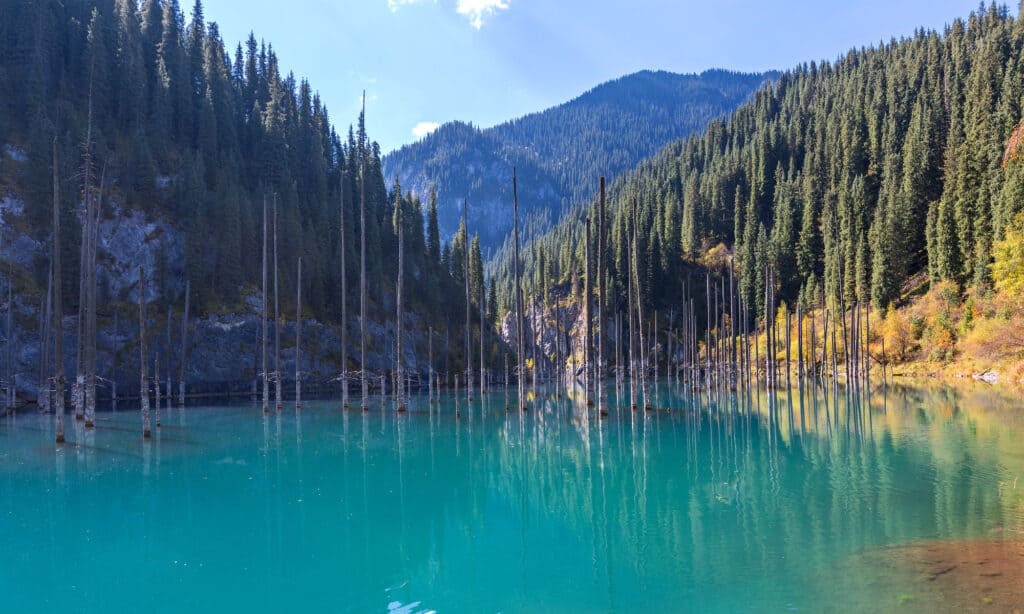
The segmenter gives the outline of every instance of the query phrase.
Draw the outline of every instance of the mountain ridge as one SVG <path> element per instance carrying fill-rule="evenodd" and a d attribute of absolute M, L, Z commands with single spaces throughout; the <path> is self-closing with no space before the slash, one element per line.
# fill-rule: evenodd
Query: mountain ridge
<path fill-rule="evenodd" d="M 699 73 L 680 74 L 662 70 L 643 70 L 601 83 L 563 103 L 485 128 L 463 121 L 447 122 L 422 139 L 387 154 L 382 161 L 385 178 L 390 182 L 397 178 L 405 188 L 424 195 L 437 188 L 442 237 L 452 237 L 461 222 L 463 200 L 468 201 L 470 232 L 480 233 L 484 250 L 497 250 L 511 229 L 511 214 L 495 214 L 511 204 L 511 173 L 515 166 L 520 178 L 520 208 L 526 225 L 539 230 L 549 227 L 571 206 L 593 196 L 593 181 L 583 181 L 598 173 L 614 177 L 654 154 L 670 142 L 702 130 L 707 124 L 738 106 L 760 85 L 777 77 L 777 72 L 743 73 L 713 68 Z"/>

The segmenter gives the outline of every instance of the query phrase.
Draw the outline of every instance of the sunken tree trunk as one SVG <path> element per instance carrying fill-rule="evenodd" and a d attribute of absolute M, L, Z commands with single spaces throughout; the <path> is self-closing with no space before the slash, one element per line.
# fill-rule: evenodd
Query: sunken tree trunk
<path fill-rule="evenodd" d="M 468 226 L 468 202 L 464 199 L 463 226 L 465 232 L 464 239 L 464 249 L 465 255 L 464 262 L 465 266 L 464 271 L 464 280 L 466 304 L 465 344 L 465 364 L 467 376 L 467 401 L 472 402 L 473 379 L 472 374 L 471 343 L 471 308 L 470 285 L 469 281 L 470 273 L 470 242 Z"/>
<path fill-rule="evenodd" d="M 268 262 L 267 227 L 267 207 L 266 200 L 264 196 L 263 211 L 262 281 L 261 325 L 262 329 L 261 339 L 262 377 L 262 407 L 264 415 L 269 413 L 269 388 L 267 356 L 267 342 L 268 324 L 267 320 L 268 304 L 268 275 L 267 266 Z"/>
<path fill-rule="evenodd" d="M 346 257 L 345 226 L 344 195 L 344 172 L 342 169 L 339 189 L 340 195 L 340 241 L 341 263 L 341 367 L 342 405 L 345 410 L 349 407 L 347 373 L 347 280 Z"/>
<path fill-rule="evenodd" d="M 188 326 L 190 306 L 190 281 L 186 280 L 186 286 L 184 310 L 182 316 L 181 351 L 179 361 L 178 385 L 179 387 L 179 408 L 184 410 L 185 404 L 186 386 L 185 377 L 187 361 L 187 353 L 188 349 L 187 340 Z M 169 331 L 168 333 L 168 339 L 170 339 Z"/>
<path fill-rule="evenodd" d="M 361 156 L 360 181 L 360 335 L 362 406 L 363 411 L 369 411 L 368 400 L 369 388 L 368 384 L 366 343 L 367 301 L 366 256 L 366 197 L 365 192 L 366 170 L 366 151 L 365 136 L 360 129 L 359 151 Z M 363 95 L 361 121 L 365 121 L 365 91 Z"/>
<path fill-rule="evenodd" d="M 397 412 L 406 412 L 404 396 L 403 363 L 403 289 L 404 267 L 404 223 L 402 213 L 402 195 L 396 181 L 395 225 L 397 230 L 398 248 L 398 268 L 396 284 L 396 356 L 395 360 L 396 376 L 396 382 L 395 391 Z"/>
<path fill-rule="evenodd" d="M 280 412 L 282 404 L 281 375 L 280 366 L 280 327 L 281 321 L 279 307 L 278 247 L 277 198 L 275 193 L 273 211 L 273 257 L 274 263 L 273 274 L 274 296 L 274 368 L 275 410 Z"/>
<path fill-rule="evenodd" d="M 517 366 L 518 402 L 520 411 L 526 411 L 523 381 L 524 366 L 523 361 L 523 347 L 524 343 L 523 324 L 523 301 L 521 284 L 519 231 L 518 214 L 517 183 L 516 169 L 513 168 L 513 180 L 514 248 L 514 285 L 517 349 Z"/>
<path fill-rule="evenodd" d="M 65 442 L 64 425 L 64 392 L 63 336 L 62 283 L 62 277 L 60 252 L 61 244 L 60 221 L 60 205 L 57 142 L 56 137 L 53 142 L 53 227 L 52 252 L 53 316 L 52 320 L 54 343 L 54 398 L 53 405 L 56 416 L 56 444 Z"/>
<path fill-rule="evenodd" d="M 604 314 L 603 310 L 605 290 L 605 179 L 602 175 L 600 179 L 600 191 L 598 228 L 597 271 L 598 294 L 597 311 L 597 360 L 595 378 L 595 390 L 599 413 L 606 413 L 602 403 L 603 349 L 605 340 L 604 329 Z"/>
<path fill-rule="evenodd" d="M 140 362 L 140 388 L 141 410 L 143 430 L 143 437 L 148 439 L 151 435 L 149 396 L 147 385 L 148 383 L 146 337 L 145 293 L 146 289 L 144 268 L 140 265 L 139 270 L 139 311 L 140 325 L 139 340 Z"/>
<path fill-rule="evenodd" d="M 298 257 L 298 264 L 297 296 L 296 317 L 296 335 L 295 366 L 295 397 L 296 409 L 300 409 L 302 404 L 301 399 L 301 327 L 302 317 L 301 313 L 302 305 L 302 258 Z"/>

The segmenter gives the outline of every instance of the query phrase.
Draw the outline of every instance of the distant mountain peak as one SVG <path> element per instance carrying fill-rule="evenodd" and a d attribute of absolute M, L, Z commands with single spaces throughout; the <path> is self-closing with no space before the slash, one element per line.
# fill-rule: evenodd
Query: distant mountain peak
<path fill-rule="evenodd" d="M 653 155 L 668 143 L 702 130 L 709 122 L 730 112 L 777 73 L 741 73 L 712 68 L 701 73 L 681 74 L 660 70 L 643 70 L 597 85 L 565 103 L 484 129 L 464 121 L 448 121 L 420 140 L 388 154 L 383 160 L 385 176 L 389 182 L 397 177 L 405 188 L 425 195 L 433 187 L 438 188 L 439 216 L 442 235 L 449 239 L 459 227 L 463 199 L 469 200 L 470 233 L 480 233 L 485 252 L 501 245 L 511 228 L 511 177 L 513 165 L 518 168 L 520 204 L 524 225 L 537 232 L 551 225 L 570 206 L 593 196 L 599 175 L 613 178 Z"/>

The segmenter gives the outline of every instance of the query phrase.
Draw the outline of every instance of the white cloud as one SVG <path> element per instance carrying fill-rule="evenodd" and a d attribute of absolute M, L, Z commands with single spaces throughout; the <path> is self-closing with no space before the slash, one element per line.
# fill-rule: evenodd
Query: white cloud
<path fill-rule="evenodd" d="M 457 0 L 456 9 L 457 13 L 468 18 L 471 25 L 478 30 L 482 27 L 485 17 L 489 17 L 500 10 L 508 10 L 510 0 Z"/>
<path fill-rule="evenodd" d="M 413 127 L 412 132 L 415 138 L 420 139 L 426 136 L 439 128 L 441 124 L 434 122 L 419 122 Z"/>
<path fill-rule="evenodd" d="M 455 6 L 456 13 L 468 19 L 471 26 L 478 30 L 482 28 L 484 20 L 500 11 L 509 9 L 510 0 L 455 0 Z M 430 0 L 387 0 L 387 5 L 391 12 L 397 12 L 401 7 L 429 2 Z M 438 0 L 432 0 L 436 4 Z"/>
<path fill-rule="evenodd" d="M 388 7 L 392 12 L 396 12 L 401 6 L 415 4 L 420 3 L 424 0 L 387 0 Z"/>

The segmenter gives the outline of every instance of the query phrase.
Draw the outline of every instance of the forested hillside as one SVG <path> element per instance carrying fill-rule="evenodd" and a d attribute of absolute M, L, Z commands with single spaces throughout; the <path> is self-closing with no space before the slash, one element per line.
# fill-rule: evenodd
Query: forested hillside
<path fill-rule="evenodd" d="M 667 143 L 702 130 L 710 121 L 729 113 L 775 73 L 747 74 L 712 69 L 696 76 L 644 71 L 607 82 L 562 105 L 483 130 L 460 122 L 447 123 L 426 138 L 384 157 L 384 176 L 396 178 L 421 194 L 437 187 L 442 237 L 451 236 L 458 228 L 464 198 L 469 202 L 470 228 L 481 230 L 484 249 L 495 249 L 502 244 L 511 230 L 511 217 L 506 213 L 511 199 L 510 171 L 515 165 L 520 175 L 520 208 L 532 228 L 545 229 L 558 220 L 563 212 L 593 196 L 593 184 L 586 179 L 602 173 L 612 178 L 659 151 Z"/>
<path fill-rule="evenodd" d="M 913 329 L 920 343 L 923 330 L 945 318 L 945 343 L 970 329 L 973 310 L 958 297 L 980 301 L 995 287 L 1009 287 L 1006 277 L 1023 273 L 1004 262 L 1022 255 L 1007 237 L 1019 236 L 1024 196 L 1024 165 L 1018 162 L 1019 137 L 1005 148 L 1021 118 L 1024 89 L 1024 23 L 993 4 L 939 32 L 926 31 L 876 47 L 851 50 L 833 62 L 803 64 L 787 72 L 726 119 L 713 122 L 704 133 L 673 144 L 619 180 L 610 189 L 610 236 L 605 257 L 614 291 L 611 303 L 625 309 L 627 230 L 631 202 L 637 202 L 638 243 L 644 308 L 668 310 L 680 304 L 687 273 L 734 263 L 740 294 L 756 314 L 763 314 L 765 268 L 774 270 L 777 296 L 791 305 L 817 306 L 824 295 L 831 305 L 871 304 L 883 311 L 933 287 L 953 296 L 953 306 Z M 584 216 L 595 214 L 589 203 L 526 250 L 526 277 L 562 284 L 583 277 Z M 499 268 L 502 302 L 509 306 L 510 270 L 507 257 Z M 994 245 L 1004 261 L 994 263 Z M 596 173 L 585 180 L 596 189 Z"/>
<path fill-rule="evenodd" d="M 396 205 L 393 186 L 384 183 L 378 146 L 367 138 L 361 117 L 354 130 L 336 132 L 326 108 L 310 83 L 285 71 L 271 45 L 252 37 L 233 48 L 221 37 L 216 23 L 206 23 L 199 0 L 186 18 L 176 0 L 85 0 L 49 1 L 13 0 L 0 3 L 0 143 L 9 154 L 0 160 L 0 197 L 23 203 L 23 214 L 7 225 L 9 243 L 25 236 L 41 248 L 24 270 L 15 270 L 16 290 L 40 304 L 46 291 L 50 222 L 52 140 L 57 139 L 65 234 L 63 244 L 65 313 L 76 304 L 80 232 L 79 213 L 84 177 L 103 177 L 101 218 L 114 221 L 137 209 L 150 220 L 163 220 L 184 236 L 182 260 L 156 255 L 157 271 L 149 271 L 163 303 L 180 305 L 186 277 L 191 283 L 196 314 L 244 309 L 244 299 L 259 290 L 263 202 L 278 203 L 280 291 L 287 312 L 292 310 L 298 257 L 302 256 L 305 313 L 337 322 L 341 309 L 340 206 L 344 205 L 349 314 L 358 311 L 361 164 L 365 161 L 367 264 L 370 313 L 382 323 L 392 308 L 398 243 L 392 216 Z M 437 230 L 425 237 L 424 206 L 407 194 L 398 199 L 408 210 L 405 253 L 411 311 L 440 324 L 443 314 L 458 315 L 461 301 L 441 301 L 447 290 L 461 288 L 464 258 L 458 255 L 443 267 Z M 95 162 L 87 175 L 82 166 L 87 150 Z M 107 296 L 108 301 L 124 300 L 127 296 Z M 454 247 L 464 251 L 464 237 Z"/>

